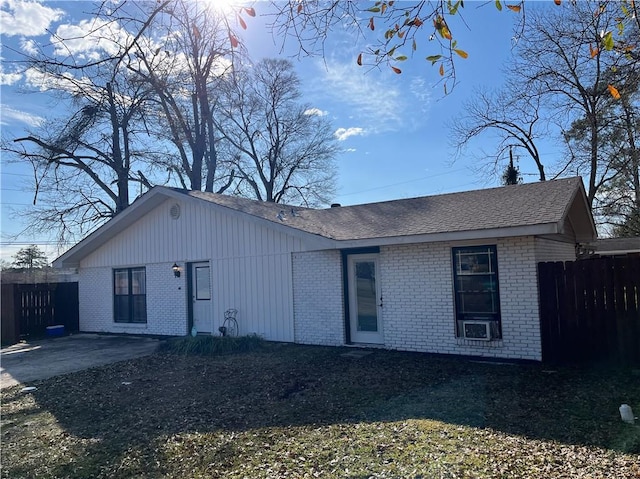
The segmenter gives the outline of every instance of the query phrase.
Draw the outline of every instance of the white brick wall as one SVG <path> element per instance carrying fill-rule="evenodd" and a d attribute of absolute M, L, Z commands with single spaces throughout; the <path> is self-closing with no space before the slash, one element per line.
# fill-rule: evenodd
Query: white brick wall
<path fill-rule="evenodd" d="M 108 268 L 79 268 L 79 329 L 83 332 L 110 332 L 113 325 L 113 283 L 112 270 Z"/>
<path fill-rule="evenodd" d="M 168 335 L 183 335 L 187 333 L 188 316 L 187 309 L 187 292 L 186 275 L 184 271 L 179 279 L 174 276 L 172 270 L 172 263 L 158 263 L 146 265 L 147 285 L 147 334 Z"/>
<path fill-rule="evenodd" d="M 172 263 L 146 265 L 147 317 L 147 324 L 137 324 L 115 323 L 113 319 L 113 268 L 80 268 L 79 288 L 80 318 L 80 330 L 86 332 L 100 332 L 161 335 L 184 335 L 187 331 L 186 289 L 185 274 L 180 278 L 175 278 L 171 270 Z"/>
<path fill-rule="evenodd" d="M 402 245 L 381 248 L 379 280 L 382 288 L 384 346 L 392 349 L 505 358 L 541 360 L 535 249 L 533 236 L 478 242 L 472 244 L 497 244 L 502 327 L 503 340 L 487 342 L 456 339 L 452 269 L 451 247 L 468 245 L 470 243 L 441 243 Z M 294 283 L 296 342 L 331 345 L 344 344 L 344 314 L 340 255 L 336 252 L 316 252 L 294 254 Z"/>
<path fill-rule="evenodd" d="M 345 341 L 344 307 L 342 277 L 342 265 L 340 252 L 335 250 L 303 253 L 293 253 L 292 258 L 293 266 L 294 312 L 294 339 L 296 343 L 307 344 L 336 345 L 343 345 Z"/>

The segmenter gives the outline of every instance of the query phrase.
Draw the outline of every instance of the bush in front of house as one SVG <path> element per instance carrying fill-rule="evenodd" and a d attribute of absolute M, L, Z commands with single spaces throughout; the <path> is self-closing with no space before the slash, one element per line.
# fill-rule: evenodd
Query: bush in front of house
<path fill-rule="evenodd" d="M 161 352 L 180 355 L 198 355 L 211 356 L 231 353 L 236 352 L 242 352 L 255 350 L 263 346 L 264 341 L 259 335 L 249 335 L 245 336 L 234 337 L 226 336 L 188 336 L 172 338 L 164 342 L 160 347 Z"/>

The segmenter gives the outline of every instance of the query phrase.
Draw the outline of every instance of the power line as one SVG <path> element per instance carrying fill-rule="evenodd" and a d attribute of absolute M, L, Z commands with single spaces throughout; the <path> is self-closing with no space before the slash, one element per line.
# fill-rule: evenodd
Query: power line
<path fill-rule="evenodd" d="M 339 197 L 347 196 L 372 191 L 378 190 L 401 185 L 433 178 L 441 176 L 466 170 L 465 168 L 460 168 L 458 169 L 449 171 L 422 177 L 397 183 L 380 186 L 354 192 L 346 193 L 338 195 L 336 196 Z"/>
<path fill-rule="evenodd" d="M 18 176 L 22 176 L 31 177 L 34 175 L 23 173 L 18 173 L 6 172 L 2 172 L 1 174 L 0 172 L 0 176 L 7 175 Z"/>

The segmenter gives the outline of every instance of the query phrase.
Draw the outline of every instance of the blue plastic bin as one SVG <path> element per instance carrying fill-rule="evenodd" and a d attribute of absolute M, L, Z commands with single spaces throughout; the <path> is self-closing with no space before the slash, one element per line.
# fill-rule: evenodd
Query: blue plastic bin
<path fill-rule="evenodd" d="M 53 325 L 55 326 L 50 326 L 46 327 L 46 336 L 48 337 L 52 337 L 63 336 L 65 331 L 64 325 Z"/>

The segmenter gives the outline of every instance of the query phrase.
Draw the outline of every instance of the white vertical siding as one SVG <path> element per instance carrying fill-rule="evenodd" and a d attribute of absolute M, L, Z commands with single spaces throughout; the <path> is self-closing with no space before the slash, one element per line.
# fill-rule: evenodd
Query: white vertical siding
<path fill-rule="evenodd" d="M 82 267 L 93 267 L 119 265 L 158 263 L 169 259 L 180 262 L 203 260 L 217 258 L 233 258 L 284 253 L 303 249 L 299 238 L 264 226 L 248 215 L 244 216 L 225 213 L 224 208 L 215 208 L 208 204 L 199 204 L 190 200 L 181 204 L 181 216 L 176 220 L 169 218 L 169 209 L 176 201 L 168 200 L 123 232 L 82 260 Z"/>
<path fill-rule="evenodd" d="M 169 200 L 154 210 L 84 259 L 81 264 L 80 271 L 100 271 L 108 276 L 114 267 L 147 266 L 149 324 L 146 328 L 138 327 L 150 334 L 185 334 L 187 327 L 186 273 L 180 280 L 183 284 L 180 293 L 168 296 L 179 305 L 178 311 L 165 305 L 166 284 L 176 286 L 170 265 L 176 262 L 184 269 L 188 262 L 210 261 L 212 274 L 213 326 L 222 324 L 225 309 L 237 308 L 239 326 L 241 334 L 256 333 L 270 340 L 294 341 L 293 326 L 291 252 L 301 250 L 303 245 L 299 238 L 264 226 L 250 217 L 227 213 L 224 208 L 217 208 L 194 201 L 180 202 L 181 215 L 176 221 L 170 217 L 169 210 L 176 200 Z M 112 323 L 112 308 L 96 324 L 81 307 L 81 324 L 87 324 L 86 330 L 121 332 L 123 326 Z M 87 295 L 81 303 L 91 303 L 93 294 L 98 294 L 108 304 L 112 303 L 112 289 L 105 288 Z M 99 285 L 89 286 L 90 278 L 88 274 L 81 281 L 90 289 Z"/>
<path fill-rule="evenodd" d="M 570 243 L 540 238 L 536 238 L 535 241 L 536 262 L 555 261 L 574 261 L 576 258 L 575 247 L 575 243 Z"/>

